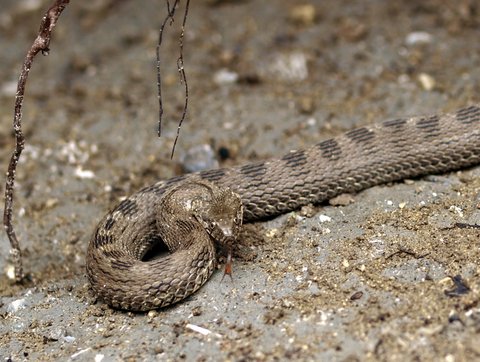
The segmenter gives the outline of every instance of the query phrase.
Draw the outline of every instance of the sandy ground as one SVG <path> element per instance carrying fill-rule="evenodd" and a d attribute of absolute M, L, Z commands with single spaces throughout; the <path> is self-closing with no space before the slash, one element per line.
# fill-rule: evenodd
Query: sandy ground
<path fill-rule="evenodd" d="M 319 205 L 248 227 L 245 239 L 249 257 L 237 257 L 234 263 L 234 281 L 223 280 L 219 270 L 198 293 L 175 306 L 141 315 L 111 309 L 91 296 L 84 269 L 86 246 L 96 223 L 120 198 L 154 181 L 181 173 L 183 156 L 196 145 L 210 145 L 218 154 L 228 150 L 228 158 L 218 157 L 221 167 L 266 159 L 338 134 L 356 126 L 400 116 L 449 111 L 480 99 L 480 8 L 472 1 L 331 1 L 305 1 L 306 9 L 291 1 L 193 1 L 187 26 L 185 63 L 190 87 L 190 108 L 173 161 L 169 157 L 184 96 L 175 70 L 178 28 L 168 30 L 164 47 L 166 120 L 163 139 L 156 138 L 157 107 L 154 57 L 158 26 L 165 13 L 164 1 L 102 1 L 72 2 L 59 22 L 49 56 L 36 59 L 28 86 L 24 117 L 27 144 L 18 172 L 15 220 L 30 281 L 15 286 L 7 276 L 9 247 L 5 234 L 0 239 L 0 356 L 5 360 L 141 361 L 146 360 L 199 361 L 222 360 L 442 360 L 450 362 L 480 360 L 480 229 L 455 227 L 456 223 L 480 224 L 480 168 L 372 188 L 354 196 L 354 203 L 342 206 Z M 24 54 L 34 37 L 46 2 L 2 0 L 0 19 L 0 158 L 4 170 L 13 147 L 11 127 L 15 84 Z M 459 275 L 470 289 L 464 291 L 449 278 Z"/>

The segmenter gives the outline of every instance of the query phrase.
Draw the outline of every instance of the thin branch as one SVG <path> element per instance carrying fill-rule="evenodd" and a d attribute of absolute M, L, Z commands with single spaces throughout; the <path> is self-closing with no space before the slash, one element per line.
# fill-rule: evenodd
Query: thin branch
<path fill-rule="evenodd" d="M 41 22 L 38 34 L 25 58 L 18 82 L 15 100 L 14 116 L 13 125 L 15 136 L 15 148 L 10 160 L 6 177 L 4 217 L 3 221 L 5 229 L 11 245 L 10 253 L 14 267 L 14 275 L 17 282 L 23 281 L 24 275 L 21 254 L 19 243 L 13 228 L 12 222 L 14 191 L 16 170 L 20 155 L 24 148 L 25 139 L 22 130 L 21 122 L 22 116 L 22 109 L 27 79 L 35 56 L 40 52 L 44 55 L 48 55 L 51 36 L 53 30 L 61 13 L 69 2 L 69 0 L 56 0 L 54 4 L 50 7 L 44 15 Z"/>
<path fill-rule="evenodd" d="M 169 20 L 171 26 L 174 21 L 174 17 L 175 11 L 180 0 L 176 0 L 172 8 L 171 8 L 168 0 L 167 1 L 167 15 L 164 20 L 160 28 L 159 33 L 158 40 L 156 48 L 156 60 L 157 78 L 157 82 L 158 94 L 157 94 L 159 105 L 158 131 L 158 136 L 161 137 L 162 130 L 161 126 L 163 113 L 163 106 L 161 88 L 161 73 L 160 68 L 161 64 L 160 55 L 160 47 L 162 43 L 163 37 L 163 32 L 166 25 Z"/>
<path fill-rule="evenodd" d="M 179 41 L 180 54 L 177 60 L 177 67 L 180 77 L 180 82 L 184 84 L 185 94 L 185 100 L 182 115 L 178 125 L 176 135 L 172 149 L 171 157 L 172 159 L 179 136 L 182 124 L 186 117 L 188 106 L 188 85 L 184 68 L 184 60 L 183 56 L 184 44 L 184 39 L 186 20 L 187 19 L 190 0 L 187 1 L 183 18 L 181 33 Z M 159 30 L 159 36 L 156 49 L 157 81 L 158 92 L 159 110 L 158 135 L 160 138 L 162 131 L 162 126 L 163 108 L 161 88 L 161 74 L 160 67 L 161 63 L 160 56 L 160 48 L 162 41 L 164 28 L 169 20 L 171 25 L 173 24 L 175 11 L 179 4 L 179 0 L 175 1 L 171 8 L 168 0 L 167 1 L 167 10 L 168 12 Z"/>
<path fill-rule="evenodd" d="M 180 48 L 180 53 L 179 57 L 177 61 L 177 68 L 179 72 L 180 76 L 180 81 L 183 82 L 185 91 L 185 98 L 183 112 L 177 128 L 177 131 L 173 146 L 172 148 L 171 159 L 173 159 L 175 149 L 179 136 L 181 127 L 186 116 L 188 107 L 188 96 L 189 94 L 188 89 L 188 85 L 184 68 L 183 52 L 184 46 L 184 37 L 186 21 L 188 13 L 189 6 L 190 0 L 187 0 L 182 24 L 182 28 L 179 42 Z"/>

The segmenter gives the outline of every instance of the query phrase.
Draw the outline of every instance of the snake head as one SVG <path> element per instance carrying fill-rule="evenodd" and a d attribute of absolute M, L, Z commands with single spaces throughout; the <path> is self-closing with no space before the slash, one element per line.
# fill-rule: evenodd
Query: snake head
<path fill-rule="evenodd" d="M 196 207 L 194 214 L 197 220 L 202 224 L 209 235 L 217 242 L 225 246 L 231 245 L 237 238 L 242 224 L 243 216 L 243 208 L 241 198 L 229 188 L 223 188 L 211 185 L 211 192 L 208 202 L 202 202 L 202 207 Z"/>

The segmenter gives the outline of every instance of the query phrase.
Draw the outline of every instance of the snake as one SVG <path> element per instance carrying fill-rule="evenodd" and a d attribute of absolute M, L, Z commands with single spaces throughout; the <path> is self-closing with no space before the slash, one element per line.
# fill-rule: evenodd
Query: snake
<path fill-rule="evenodd" d="M 358 192 L 371 186 L 432 174 L 438 174 L 480 164 L 480 104 L 473 104 L 449 113 L 397 118 L 348 131 L 337 137 L 321 141 L 305 150 L 293 150 L 281 157 L 228 168 L 220 168 L 181 175 L 152 184 L 126 198 L 104 216 L 94 231 L 89 243 L 86 258 L 86 271 L 91 288 L 98 298 L 114 308 L 135 311 L 145 311 L 165 307 L 181 301 L 196 292 L 209 278 L 217 267 L 217 251 L 219 247 L 229 250 L 236 241 L 243 223 L 272 218 L 310 204 L 319 204 L 341 194 Z M 147 252 L 160 245 L 168 250 L 155 258 L 149 258 Z"/>

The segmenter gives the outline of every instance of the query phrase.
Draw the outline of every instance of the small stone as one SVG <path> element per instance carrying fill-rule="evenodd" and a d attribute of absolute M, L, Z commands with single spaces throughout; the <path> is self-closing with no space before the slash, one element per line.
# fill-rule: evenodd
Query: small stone
<path fill-rule="evenodd" d="M 430 43 L 433 39 L 433 36 L 427 32 L 422 31 L 418 31 L 416 32 L 412 32 L 407 35 L 405 39 L 405 42 L 407 45 L 424 44 Z"/>
<path fill-rule="evenodd" d="M 353 195 L 349 194 L 342 194 L 340 195 L 335 197 L 329 200 L 329 204 L 333 206 L 345 206 L 351 204 L 355 202 Z"/>
<path fill-rule="evenodd" d="M 326 215 L 321 214 L 319 217 L 319 221 L 322 223 L 325 222 L 329 222 L 333 219 L 332 218 Z"/>
<path fill-rule="evenodd" d="M 313 207 L 314 206 L 310 204 L 305 206 L 304 206 L 300 209 L 299 214 L 308 218 L 312 217 L 315 213 L 315 208 Z"/>
<path fill-rule="evenodd" d="M 461 217 L 463 217 L 464 216 L 463 211 L 460 207 L 453 205 L 451 207 L 450 205 L 449 211 L 453 212 L 454 213 L 455 213 Z"/>
<path fill-rule="evenodd" d="M 202 308 L 199 306 L 197 306 L 192 309 L 192 315 L 195 316 L 200 316 L 202 313 Z"/>
<path fill-rule="evenodd" d="M 239 77 L 238 73 L 225 69 L 221 69 L 214 74 L 213 79 L 214 82 L 219 85 L 230 84 L 237 82 L 239 78 Z"/>
<path fill-rule="evenodd" d="M 219 164 L 215 157 L 215 153 L 211 146 L 207 144 L 203 144 L 195 147 L 190 148 L 184 156 L 182 160 L 183 166 L 185 172 L 194 172 L 211 169 L 215 169 L 219 167 Z"/>
<path fill-rule="evenodd" d="M 434 89 L 436 84 L 435 79 L 431 76 L 425 73 L 420 73 L 418 77 L 418 80 L 420 84 L 424 90 L 430 91 Z"/>
<path fill-rule="evenodd" d="M 160 354 L 164 353 L 164 349 L 163 346 L 154 346 L 154 353 L 156 354 Z"/>
<path fill-rule="evenodd" d="M 312 25 L 315 21 L 317 16 L 315 7 L 311 4 L 304 4 L 300 5 L 295 5 L 290 11 L 289 17 L 291 21 L 295 23 L 303 26 L 307 26 Z"/>
<path fill-rule="evenodd" d="M 151 319 L 155 318 L 158 314 L 159 313 L 155 310 L 150 310 L 147 315 L 149 319 Z"/>
<path fill-rule="evenodd" d="M 366 36 L 368 30 L 367 26 L 363 23 L 353 18 L 345 18 L 340 25 L 339 35 L 346 40 L 352 42 L 360 40 Z"/>
<path fill-rule="evenodd" d="M 51 199 L 47 199 L 47 201 L 45 203 L 45 208 L 49 209 L 52 208 L 58 204 L 59 200 L 55 198 L 49 198 Z"/>
<path fill-rule="evenodd" d="M 355 292 L 352 296 L 351 294 L 350 300 L 357 300 L 361 298 L 362 298 L 363 294 L 363 292 L 362 291 L 359 291 Z"/>
<path fill-rule="evenodd" d="M 8 304 L 7 308 L 7 312 L 10 313 L 14 313 L 21 309 L 25 308 L 26 301 L 25 298 L 21 298 L 11 302 L 11 303 Z"/>
<path fill-rule="evenodd" d="M 265 69 L 266 72 L 271 74 L 277 78 L 284 81 L 301 81 L 306 80 L 309 74 L 308 67 L 307 55 L 304 53 L 296 51 L 296 52 L 277 54 L 273 56 L 272 60 L 268 62 L 268 64 Z"/>
<path fill-rule="evenodd" d="M 72 336 L 64 336 L 63 339 L 65 342 L 70 343 L 74 342 L 76 338 Z"/>
<path fill-rule="evenodd" d="M 66 332 L 64 328 L 60 326 L 58 326 L 49 330 L 47 334 L 44 337 L 51 341 L 57 341 L 59 340 L 66 335 Z"/>
<path fill-rule="evenodd" d="M 269 230 L 265 233 L 265 237 L 272 238 L 278 235 L 279 231 L 278 229 L 274 228 Z"/>
<path fill-rule="evenodd" d="M 308 97 L 306 96 L 300 99 L 297 105 L 297 107 L 302 114 L 312 114 L 315 108 L 314 103 L 314 101 L 312 97 Z"/>
<path fill-rule="evenodd" d="M 11 280 L 15 280 L 15 268 L 12 264 L 8 264 L 6 268 L 6 273 L 7 277 Z"/>
<path fill-rule="evenodd" d="M 91 179 L 95 177 L 95 175 L 93 171 L 89 170 L 83 170 L 82 167 L 78 166 L 75 170 L 74 172 L 75 176 L 81 179 Z"/>

